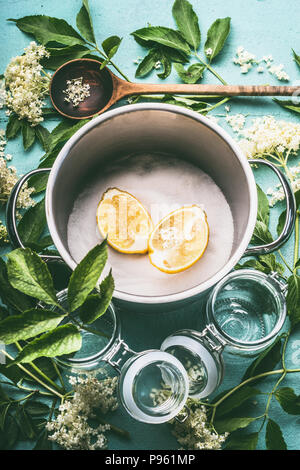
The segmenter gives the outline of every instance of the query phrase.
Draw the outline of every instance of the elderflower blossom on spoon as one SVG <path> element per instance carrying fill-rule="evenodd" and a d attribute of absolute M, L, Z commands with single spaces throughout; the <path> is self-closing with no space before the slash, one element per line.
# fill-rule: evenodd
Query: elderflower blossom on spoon
<path fill-rule="evenodd" d="M 67 88 L 62 92 L 67 95 L 64 99 L 65 101 L 73 104 L 73 107 L 77 107 L 81 101 L 82 103 L 86 98 L 90 96 L 90 85 L 86 83 L 85 85 L 83 82 L 83 77 L 78 77 L 80 78 L 76 78 L 69 80 L 67 80 Z"/>

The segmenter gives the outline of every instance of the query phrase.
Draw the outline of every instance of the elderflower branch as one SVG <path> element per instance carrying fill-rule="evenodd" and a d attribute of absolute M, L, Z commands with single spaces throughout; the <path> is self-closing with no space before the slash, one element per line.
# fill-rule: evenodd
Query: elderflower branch
<path fill-rule="evenodd" d="M 115 69 L 126 81 L 131 82 L 131 81 L 119 68 L 111 59 L 109 59 L 107 55 L 99 48 L 97 44 L 94 45 L 88 42 L 87 43 L 89 46 L 94 48 L 93 50 L 97 51 L 99 54 L 99 55 L 103 57 L 104 59 L 109 60 L 109 62 Z"/>

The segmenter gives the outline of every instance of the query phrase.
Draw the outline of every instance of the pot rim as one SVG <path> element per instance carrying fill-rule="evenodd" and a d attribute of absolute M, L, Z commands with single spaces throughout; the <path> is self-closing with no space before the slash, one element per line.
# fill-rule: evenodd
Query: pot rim
<path fill-rule="evenodd" d="M 201 115 L 196 112 L 174 105 L 159 103 L 140 103 L 132 105 L 126 105 L 116 109 L 105 112 L 84 125 L 69 139 L 59 153 L 50 172 L 47 185 L 45 201 L 47 221 L 50 234 L 57 249 L 65 263 L 73 270 L 76 268 L 77 264 L 65 248 L 59 237 L 54 220 L 53 213 L 52 197 L 51 196 L 57 175 L 65 158 L 66 158 L 73 146 L 91 129 L 108 120 L 117 115 L 124 114 L 141 110 L 163 110 L 170 113 L 183 114 L 209 128 L 217 134 L 230 146 L 243 169 L 247 180 L 250 199 L 249 215 L 247 225 L 241 242 L 233 255 L 222 268 L 213 276 L 204 282 L 191 288 L 172 294 L 156 296 L 147 296 L 132 294 L 117 290 L 114 291 L 114 298 L 129 302 L 145 304 L 158 304 L 175 302 L 195 296 L 206 291 L 217 283 L 227 274 L 228 274 L 243 255 L 251 239 L 256 222 L 257 212 L 257 195 L 256 184 L 253 173 L 246 157 L 235 141 L 226 131 L 206 117 Z"/>

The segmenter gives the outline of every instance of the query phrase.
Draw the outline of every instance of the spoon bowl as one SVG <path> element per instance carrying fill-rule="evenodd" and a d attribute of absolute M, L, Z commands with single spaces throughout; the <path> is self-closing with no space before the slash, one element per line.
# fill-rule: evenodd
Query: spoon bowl
<path fill-rule="evenodd" d="M 88 59 L 81 59 L 77 60 L 72 60 L 59 67 L 52 77 L 50 88 L 50 98 L 55 109 L 61 114 L 68 118 L 77 119 L 84 119 L 92 117 L 105 107 L 109 102 L 113 93 L 113 81 L 111 72 L 106 68 L 100 69 L 101 63 L 96 60 Z M 66 96 L 64 92 L 67 86 L 67 81 L 78 77 L 83 77 L 83 83 L 88 83 L 90 87 L 90 96 L 86 98 L 76 106 L 73 106 L 72 102 L 67 102 L 65 99 Z"/>

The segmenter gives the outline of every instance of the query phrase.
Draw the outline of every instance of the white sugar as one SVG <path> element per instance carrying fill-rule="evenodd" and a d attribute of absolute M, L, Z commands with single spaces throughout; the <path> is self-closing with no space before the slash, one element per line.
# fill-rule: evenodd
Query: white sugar
<path fill-rule="evenodd" d="M 68 228 L 68 242 L 70 251 L 74 259 L 79 262 L 90 249 L 101 240 L 96 223 L 96 209 L 104 191 L 111 187 L 115 187 L 133 194 L 145 207 L 150 213 L 155 224 L 170 212 L 185 205 L 198 204 L 206 211 L 210 231 L 208 246 L 202 258 L 191 268 L 181 273 L 175 274 L 165 274 L 152 266 L 147 255 L 126 255 L 109 248 L 109 260 L 104 274 L 112 267 L 117 290 L 138 295 L 165 295 L 179 292 L 195 286 L 210 278 L 225 265 L 231 254 L 233 239 L 233 220 L 229 206 L 221 190 L 209 176 L 197 167 L 184 161 L 163 155 L 139 155 L 124 158 L 112 164 L 108 170 L 99 169 L 99 174 L 90 181 L 84 191 L 78 196 L 69 219 Z"/>

